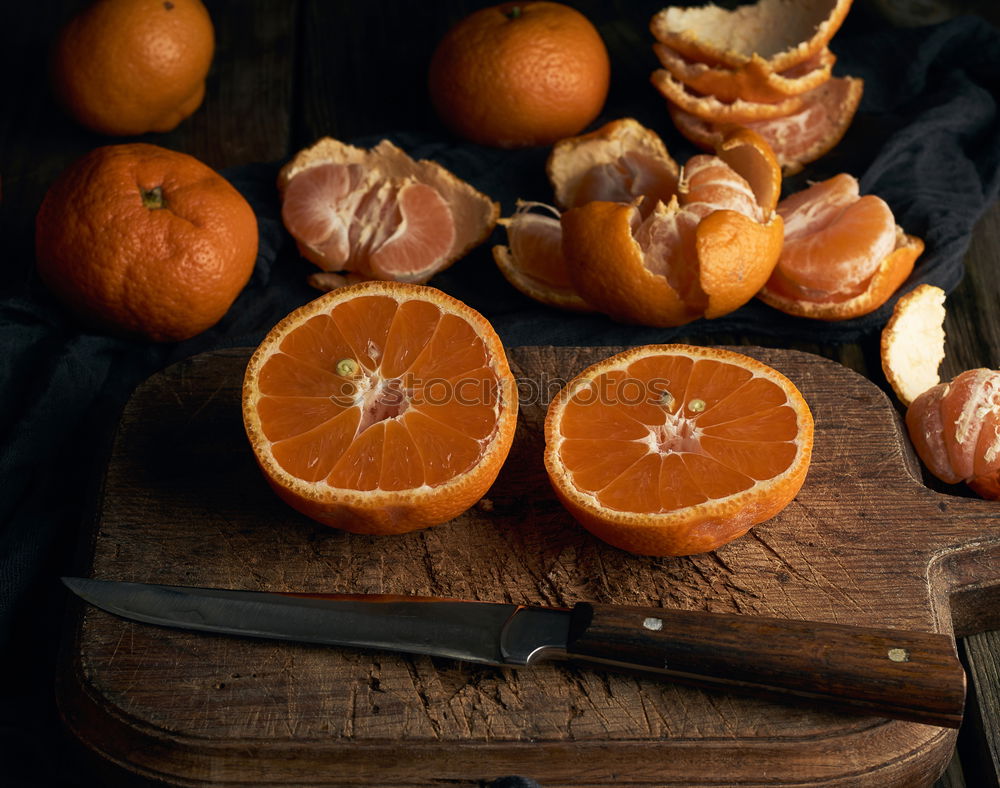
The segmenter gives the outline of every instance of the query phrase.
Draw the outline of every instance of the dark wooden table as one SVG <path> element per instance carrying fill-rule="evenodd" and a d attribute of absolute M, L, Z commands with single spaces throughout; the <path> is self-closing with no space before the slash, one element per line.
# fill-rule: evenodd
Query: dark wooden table
<path fill-rule="evenodd" d="M 404 0 L 366 0 L 362 2 L 259 0 L 206 0 L 217 30 L 217 50 L 203 107 L 172 133 L 147 136 L 146 141 L 187 152 L 219 170 L 257 162 L 277 162 L 323 135 L 346 139 L 411 130 L 448 139 L 427 102 L 424 78 L 432 48 L 449 25 L 483 3 L 443 0 L 432 5 Z M 28 292 L 38 286 L 33 268 L 33 217 L 46 188 L 68 163 L 93 147 L 115 141 L 81 130 L 53 104 L 45 76 L 45 53 L 59 25 L 83 4 L 81 0 L 2 4 L 0 11 L 0 54 L 4 87 L 0 120 L 0 177 L 2 181 L 0 284 L 4 293 Z M 16 785 L 90 784 L 85 762 L 54 770 L 52 760 L 69 752 L 52 709 L 50 690 L 59 625 L 33 622 L 14 632 L 15 649 L 4 656 L 10 667 L 0 723 L 0 772 L 8 766 Z M 1000 281 L 995 275 L 1000 237 L 1000 206 L 994 205 L 979 223 L 967 256 L 965 280 L 948 298 L 946 378 L 974 366 L 1000 367 Z M 955 758 L 939 786 L 995 786 L 1000 768 L 1000 632 L 966 638 L 959 646 L 973 687 Z M 623 0 L 616 2 L 572 2 L 597 23 L 612 53 L 614 77 L 609 105 L 646 94 L 650 103 L 660 101 L 648 85 L 651 57 L 645 22 L 661 4 Z M 789 345 L 837 360 L 888 390 L 880 366 L 877 335 L 856 343 L 824 346 L 796 342 Z M 73 527 L 67 528 L 65 543 L 56 545 L 40 575 L 51 581 L 71 563 Z M 83 523 L 87 498 L 79 470 L 69 498 Z M 752 335 L 712 336 L 712 343 L 774 345 L 774 341 Z M 998 21 L 994 3 L 954 2 L 956 9 L 978 11 Z M 47 588 L 48 611 L 60 592 Z M 37 611 L 23 609 L 18 617 L 29 622 Z"/>

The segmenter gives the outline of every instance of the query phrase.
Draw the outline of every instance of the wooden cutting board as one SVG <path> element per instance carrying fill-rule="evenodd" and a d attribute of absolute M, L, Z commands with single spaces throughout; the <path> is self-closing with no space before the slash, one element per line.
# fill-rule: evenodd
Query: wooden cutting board
<path fill-rule="evenodd" d="M 566 606 L 580 600 L 710 610 L 964 634 L 1000 626 L 1000 505 L 933 492 L 924 485 L 891 403 L 877 387 L 839 364 L 796 351 L 738 348 L 781 370 L 799 386 L 814 412 L 817 438 L 809 476 L 797 499 L 780 515 L 714 553 L 682 558 L 643 558 L 614 549 L 586 533 L 563 511 L 551 492 L 542 465 L 542 424 L 547 401 L 562 382 L 615 348 L 523 348 L 510 350 L 512 366 L 521 381 L 521 419 L 512 454 L 487 498 L 460 518 L 439 527 L 398 537 L 359 537 L 320 526 L 285 507 L 262 481 L 243 432 L 238 393 L 249 349 L 195 356 L 154 376 L 137 390 L 122 415 L 83 572 L 105 579 L 277 591 L 399 593 Z M 507 775 L 526 775 L 548 788 L 559 786 L 917 786 L 933 782 L 954 750 L 955 730 L 752 699 L 592 669 L 550 664 L 519 672 L 459 664 L 446 660 L 195 634 L 132 623 L 76 603 L 57 692 L 64 720 L 81 742 L 122 772 L 174 784 L 472 786 Z"/>

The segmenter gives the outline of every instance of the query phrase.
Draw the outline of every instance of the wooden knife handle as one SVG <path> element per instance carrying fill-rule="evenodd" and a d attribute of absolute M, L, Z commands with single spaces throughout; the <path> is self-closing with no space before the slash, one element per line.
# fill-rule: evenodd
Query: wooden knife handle
<path fill-rule="evenodd" d="M 949 635 L 659 608 L 638 608 L 580 603 L 574 607 L 567 652 L 571 658 L 668 675 L 683 682 L 700 686 L 725 688 L 757 695 L 795 697 L 826 707 L 851 710 L 947 727 L 959 727 L 965 699 L 965 674 L 956 653 L 954 640 Z"/>

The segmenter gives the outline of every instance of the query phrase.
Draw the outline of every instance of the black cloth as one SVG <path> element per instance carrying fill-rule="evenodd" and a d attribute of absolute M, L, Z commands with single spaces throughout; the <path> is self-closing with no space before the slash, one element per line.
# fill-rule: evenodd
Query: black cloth
<path fill-rule="evenodd" d="M 256 344 L 276 321 L 317 294 L 304 283 L 312 267 L 299 258 L 282 226 L 274 180 L 280 163 L 263 163 L 225 173 L 258 211 L 261 241 L 256 273 L 221 323 L 190 341 L 163 346 L 111 337 L 81 327 L 29 274 L 33 260 L 11 261 L 24 267 L 23 287 L 0 297 L 0 446 L 0 648 L 10 681 L 0 693 L 0 764 L 28 760 L 36 767 L 49 761 L 45 751 L 35 752 L 38 731 L 51 724 L 51 674 L 63 596 L 57 577 L 69 567 L 83 519 L 95 499 L 101 468 L 121 408 L 135 385 L 168 364 L 209 349 Z M 835 72 L 865 79 L 865 95 L 855 122 L 837 149 L 785 185 L 790 190 L 845 170 L 859 177 L 863 189 L 886 199 L 904 229 L 925 239 L 926 249 L 904 291 L 924 281 L 951 291 L 962 278 L 962 261 L 974 225 L 1000 189 L 1000 121 L 997 114 L 1000 32 L 970 16 L 927 28 L 870 32 L 845 26 L 832 45 L 839 58 Z M 537 305 L 511 288 L 493 265 L 489 247 L 505 237 L 499 228 L 493 238 L 431 282 L 487 315 L 507 344 L 628 345 L 723 333 L 832 342 L 854 341 L 881 328 L 892 305 L 860 319 L 830 324 L 791 318 L 755 301 L 728 316 L 669 330 L 619 325 L 602 316 L 569 315 Z M 500 202 L 509 215 L 517 198 L 552 201 L 543 171 L 547 150 L 500 151 L 402 132 L 388 136 L 415 157 L 434 159 Z M 669 126 L 662 100 L 648 84 L 635 92 L 642 104 L 610 107 L 599 122 L 629 114 L 660 132 L 679 162 L 696 151 Z M 370 146 L 377 138 L 353 141 Z"/>

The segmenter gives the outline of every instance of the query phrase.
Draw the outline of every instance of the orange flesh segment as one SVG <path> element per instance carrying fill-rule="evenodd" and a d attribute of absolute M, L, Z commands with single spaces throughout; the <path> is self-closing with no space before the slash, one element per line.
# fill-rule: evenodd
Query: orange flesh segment
<path fill-rule="evenodd" d="M 350 270 L 382 278 L 414 278 L 439 265 L 455 245 L 456 229 L 451 210 L 440 192 L 432 186 L 414 181 L 377 177 L 359 164 L 328 163 L 305 168 L 290 179 L 283 193 L 282 216 L 285 225 L 308 257 L 328 271 Z"/>
<path fill-rule="evenodd" d="M 312 482 L 324 480 L 333 487 L 361 490 L 396 490 L 440 484 L 475 466 L 496 426 L 499 380 L 491 368 L 486 346 L 467 322 L 424 301 L 402 301 L 378 295 L 357 298 L 337 304 L 330 313 L 317 315 L 291 331 L 261 369 L 259 412 L 266 414 L 267 436 L 277 463 L 291 475 Z M 357 368 L 338 371 L 338 361 L 356 361 Z M 324 468 L 317 458 L 332 458 Z"/>
<path fill-rule="evenodd" d="M 561 419 L 562 459 L 576 487 L 594 496 L 601 505 L 615 510 L 656 513 L 670 511 L 744 490 L 787 469 L 796 455 L 797 418 L 783 391 L 770 380 L 753 376 L 748 370 L 711 359 L 649 357 L 631 364 L 626 370 L 599 374 L 567 403 Z"/>
<path fill-rule="evenodd" d="M 718 156 L 696 155 L 685 164 L 681 171 L 679 183 L 678 201 L 666 210 L 655 210 L 633 228 L 633 235 L 642 250 L 644 264 L 651 273 L 665 276 L 671 286 L 687 300 L 703 300 L 697 280 L 697 268 L 692 262 L 697 259 L 695 233 L 700 220 L 716 210 L 733 210 L 755 221 L 763 221 L 765 217 L 748 182 Z"/>
<path fill-rule="evenodd" d="M 570 208 L 594 201 L 630 202 L 639 197 L 647 198 L 643 202 L 651 208 L 657 201 L 668 203 L 676 189 L 676 177 L 672 169 L 665 163 L 651 156 L 629 150 L 615 161 L 601 164 L 590 169 L 581 179 Z"/>
<path fill-rule="evenodd" d="M 852 176 L 841 174 L 828 180 L 813 185 L 779 203 L 778 211 L 785 223 L 785 240 L 777 268 L 783 278 L 801 290 L 826 294 L 853 295 L 863 291 L 866 283 L 896 246 L 896 224 L 890 208 L 881 198 L 873 195 L 858 196 L 857 182 Z"/>
<path fill-rule="evenodd" d="M 562 229 L 558 215 L 547 215 L 519 210 L 507 225 L 508 239 L 512 255 L 521 262 L 521 271 L 545 286 L 561 290 L 573 290 L 562 251 Z"/>

